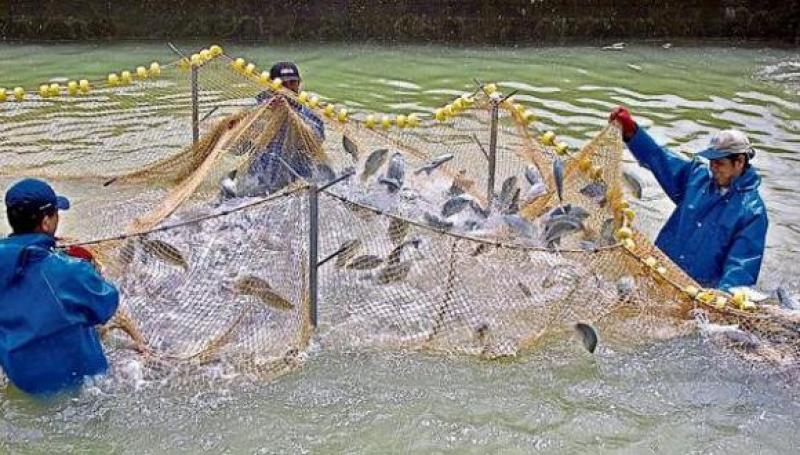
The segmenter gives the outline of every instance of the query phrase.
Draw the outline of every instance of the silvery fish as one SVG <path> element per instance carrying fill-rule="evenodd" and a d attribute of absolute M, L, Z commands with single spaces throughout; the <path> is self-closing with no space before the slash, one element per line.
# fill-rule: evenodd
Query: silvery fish
<path fill-rule="evenodd" d="M 597 332 L 591 325 L 583 323 L 577 323 L 575 326 L 576 331 L 578 332 L 581 337 L 584 347 L 592 354 L 595 350 L 599 341 Z"/>
<path fill-rule="evenodd" d="M 779 305 L 782 308 L 792 310 L 800 310 L 800 306 L 796 300 L 782 287 L 778 287 L 776 290 L 776 294 L 778 299 Z"/>
<path fill-rule="evenodd" d="M 751 333 L 738 329 L 726 330 L 722 332 L 728 340 L 738 345 L 743 348 L 748 349 L 753 349 L 757 348 L 760 344 L 759 339 Z"/>
<path fill-rule="evenodd" d="M 389 253 L 385 262 L 390 265 L 396 264 L 400 262 L 401 256 L 404 249 L 409 246 L 413 246 L 418 249 L 421 242 L 421 239 L 412 239 L 399 244 Z"/>
<path fill-rule="evenodd" d="M 362 255 L 352 260 L 347 266 L 348 269 L 361 270 L 370 270 L 376 268 L 384 262 L 381 258 L 374 255 Z"/>
<path fill-rule="evenodd" d="M 591 215 L 587 211 L 579 206 L 574 205 L 570 204 L 565 204 L 565 205 L 557 207 L 550 212 L 548 219 L 552 220 L 557 219 L 563 217 L 568 217 L 577 219 L 582 221 L 586 219 Z"/>
<path fill-rule="evenodd" d="M 436 229 L 444 230 L 448 230 L 453 227 L 453 223 L 448 221 L 443 220 L 436 216 L 426 212 L 424 212 L 423 217 L 427 224 L 432 227 Z"/>
<path fill-rule="evenodd" d="M 463 196 L 456 196 L 446 201 L 441 210 L 441 215 L 446 218 L 455 215 L 459 213 L 470 204 L 471 200 L 470 198 Z"/>
<path fill-rule="evenodd" d="M 411 264 L 410 260 L 398 263 L 389 265 L 381 270 L 376 277 L 377 284 L 383 285 L 400 281 L 406 278 L 410 270 Z"/>
<path fill-rule="evenodd" d="M 441 166 L 445 163 L 453 159 L 454 155 L 452 154 L 447 154 L 435 158 L 431 160 L 427 163 L 416 170 L 414 172 L 415 175 L 419 175 L 420 173 L 425 172 L 428 176 L 436 169 Z"/>
<path fill-rule="evenodd" d="M 528 165 L 525 171 L 525 176 L 530 185 L 534 186 L 542 182 L 542 178 L 540 173 L 538 169 L 535 165 Z"/>
<path fill-rule="evenodd" d="M 369 156 L 366 161 L 361 176 L 361 180 L 365 181 L 371 176 L 377 172 L 379 168 L 383 166 L 388 156 L 389 150 L 384 148 L 373 151 Z"/>
<path fill-rule="evenodd" d="M 550 220 L 546 223 L 544 232 L 545 242 L 550 248 L 560 243 L 560 239 L 565 236 L 583 229 L 582 223 L 576 219 L 567 217 L 563 217 L 555 220 Z"/>
<path fill-rule="evenodd" d="M 641 200 L 643 195 L 643 185 L 641 181 L 637 175 L 629 171 L 623 171 L 623 175 L 624 179 L 628 185 L 631 189 L 632 193 L 636 198 Z"/>
<path fill-rule="evenodd" d="M 501 211 L 502 212 L 508 209 L 508 207 L 512 205 L 515 192 L 518 199 L 518 193 L 519 189 L 517 185 L 517 176 L 511 176 L 504 181 L 502 185 L 500 194 L 498 198 L 498 205 Z"/>
<path fill-rule="evenodd" d="M 544 182 L 540 182 L 531 186 L 522 197 L 522 203 L 529 203 L 539 197 L 543 195 L 547 192 L 547 187 Z"/>
<path fill-rule="evenodd" d="M 267 282 L 260 278 L 251 275 L 247 275 L 237 280 L 233 288 L 241 294 L 253 296 L 259 299 L 268 306 L 281 310 L 292 310 L 294 305 L 271 288 Z"/>
<path fill-rule="evenodd" d="M 349 260 L 353 258 L 361 247 L 362 243 L 359 239 L 355 239 L 344 242 L 339 249 L 342 251 L 336 256 L 335 266 L 339 268 L 344 266 Z"/>
<path fill-rule="evenodd" d="M 235 178 L 236 178 L 237 171 L 235 168 L 233 171 L 229 172 L 226 176 L 222 178 L 220 182 L 220 186 L 221 192 L 224 198 L 232 198 L 237 197 L 237 190 Z"/>
<path fill-rule="evenodd" d="M 143 239 L 142 243 L 144 250 L 159 259 L 167 263 L 178 266 L 184 269 L 184 271 L 188 271 L 189 267 L 188 263 L 184 258 L 183 254 L 175 247 L 161 240 L 155 239 Z"/>
<path fill-rule="evenodd" d="M 520 282 L 516 283 L 524 295 L 528 298 L 532 297 L 532 293 L 530 289 L 524 284 Z"/>
<path fill-rule="evenodd" d="M 391 218 L 388 229 L 388 233 L 389 237 L 393 244 L 398 244 L 403 241 L 410 229 L 410 224 L 406 221 L 402 219 L 398 218 Z"/>
<path fill-rule="evenodd" d="M 607 189 L 605 183 L 600 181 L 596 181 L 590 183 L 578 191 L 588 198 L 601 205 L 605 204 L 606 200 L 606 195 Z"/>
<path fill-rule="evenodd" d="M 558 197 L 560 202 L 563 204 L 563 185 L 565 173 L 563 161 L 557 155 L 553 162 L 553 173 Z"/>
<path fill-rule="evenodd" d="M 485 209 L 476 201 L 471 199 L 469 204 L 472 211 L 476 214 L 483 218 L 488 218 L 489 214 L 489 210 Z"/>
<path fill-rule="evenodd" d="M 351 156 L 353 161 L 357 162 L 359 153 L 357 145 L 353 142 L 345 135 L 343 135 L 343 140 L 342 142 L 345 152 Z"/>
<path fill-rule="evenodd" d="M 389 163 L 387 171 L 385 176 L 380 178 L 379 182 L 387 185 L 390 192 L 395 192 L 401 189 L 403 185 L 405 170 L 405 160 L 402 154 L 397 151 L 392 157 Z"/>
<path fill-rule="evenodd" d="M 510 227 L 518 234 L 524 237 L 529 238 L 533 238 L 535 235 L 535 230 L 533 225 L 527 220 L 518 215 L 514 214 L 508 214 L 503 216 L 503 221 Z"/>

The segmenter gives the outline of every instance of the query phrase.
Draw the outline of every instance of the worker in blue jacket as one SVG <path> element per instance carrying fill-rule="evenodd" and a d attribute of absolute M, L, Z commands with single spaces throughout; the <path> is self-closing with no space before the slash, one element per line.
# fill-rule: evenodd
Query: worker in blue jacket
<path fill-rule="evenodd" d="M 75 248 L 62 252 L 56 250 L 55 234 L 59 221 L 59 210 L 69 209 L 69 200 L 57 195 L 47 183 L 33 179 L 25 179 L 13 185 L 5 195 L 8 221 L 14 233 L 0 240 L 0 365 L 12 384 L 24 392 L 35 394 L 48 394 L 79 386 L 85 377 L 104 373 L 108 366 L 95 326 L 107 322 L 117 309 L 119 298 L 116 288 L 103 279 L 87 259 L 92 258 L 85 249 Z"/>
<path fill-rule="evenodd" d="M 733 287 L 750 286 L 756 283 L 763 259 L 768 222 L 766 208 L 758 192 L 760 178 L 749 162 L 756 155 L 745 134 L 736 130 L 721 131 L 712 138 L 709 147 L 695 155 L 708 161 L 688 160 L 665 148 L 657 145 L 644 129 L 638 127 L 627 109 L 618 106 L 610 115 L 610 121 L 619 123 L 627 146 L 639 163 L 650 170 L 668 196 L 677 206 L 658 236 L 655 244 L 702 286 L 716 288 L 728 291 Z"/>

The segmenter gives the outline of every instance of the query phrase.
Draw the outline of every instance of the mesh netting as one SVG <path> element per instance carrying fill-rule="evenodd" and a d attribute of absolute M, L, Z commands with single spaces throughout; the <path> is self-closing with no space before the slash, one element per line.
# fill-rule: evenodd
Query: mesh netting
<path fill-rule="evenodd" d="M 62 231 L 94 250 L 99 268 L 120 287 L 121 309 L 103 332 L 113 358 L 135 353 L 148 361 L 154 376 L 210 364 L 268 379 L 300 366 L 317 315 L 323 346 L 427 349 L 488 357 L 516 355 L 549 335 L 565 335 L 577 321 L 597 325 L 605 342 L 627 345 L 689 334 L 702 324 L 730 328 L 720 342 L 749 361 L 791 370 L 798 362 L 798 316 L 770 305 L 757 306 L 715 291 L 702 290 L 641 233 L 652 231 L 652 218 L 636 216 L 628 201 L 634 197 L 622 174 L 622 144 L 618 128 L 609 125 L 579 151 L 569 150 L 549 133 L 535 134 L 527 111 L 486 85 L 430 115 L 352 116 L 313 96 L 289 92 L 240 62 L 222 55 L 186 64 L 180 61 L 118 87 L 99 82 L 87 93 L 71 97 L 33 96 L 0 105 L 1 179 L 4 185 L 21 176 L 46 177 L 75 203 Z M 324 140 L 298 109 L 314 112 L 324 125 Z M 563 162 L 563 193 L 558 194 L 553 163 Z M 269 99 L 280 93 L 286 101 L 255 104 L 258 93 Z M 193 143 L 191 112 L 196 107 L 199 139 Z M 339 178 L 337 183 L 317 193 L 317 186 Z M 322 261 L 316 270 L 314 252 Z"/>

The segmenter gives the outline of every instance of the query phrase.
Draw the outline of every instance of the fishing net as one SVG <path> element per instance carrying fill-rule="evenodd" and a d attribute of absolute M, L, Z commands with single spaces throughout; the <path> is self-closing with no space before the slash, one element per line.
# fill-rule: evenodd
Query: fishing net
<path fill-rule="evenodd" d="M 721 345 L 749 361 L 791 371 L 798 362 L 797 316 L 771 305 L 754 306 L 742 298 L 699 287 L 648 240 L 653 218 L 641 217 L 622 173 L 622 143 L 617 127 L 607 126 L 579 150 L 572 150 L 549 133 L 536 132 L 529 112 L 490 84 L 477 87 L 436 112 L 389 116 L 350 113 L 311 94 L 289 92 L 244 61 L 206 50 L 192 58 L 104 82 L 92 82 L 90 90 L 61 89 L 61 96 L 26 94 L 23 100 L 0 103 L 0 180 L 4 186 L 23 175 L 47 178 L 74 203 L 60 231 L 71 236 L 61 241 L 90 247 L 103 274 L 116 283 L 123 297 L 118 314 L 102 331 L 112 358 L 121 361 L 133 355 L 147 361 L 149 375 L 243 374 L 270 379 L 301 366 L 313 332 L 324 348 L 420 349 L 495 358 L 513 356 L 549 337 L 567 336 L 578 322 L 597 326 L 604 342 L 625 346 L 691 334 L 702 325 L 729 328 L 714 335 Z M 556 183 L 557 169 L 563 169 L 563 192 Z"/>

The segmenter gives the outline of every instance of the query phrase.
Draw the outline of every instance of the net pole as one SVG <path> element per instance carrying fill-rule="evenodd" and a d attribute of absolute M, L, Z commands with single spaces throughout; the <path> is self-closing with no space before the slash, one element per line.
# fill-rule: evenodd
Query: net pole
<path fill-rule="evenodd" d="M 193 144 L 197 144 L 199 140 L 199 112 L 198 89 L 198 68 L 193 65 L 191 69 L 191 92 L 192 114 L 192 130 Z"/>
<path fill-rule="evenodd" d="M 318 310 L 317 306 L 318 300 L 318 244 L 319 216 L 318 218 L 318 187 L 313 183 L 308 189 L 309 217 L 309 274 L 308 278 L 309 300 L 309 306 L 311 325 L 316 328 L 318 319 Z"/>
<path fill-rule="evenodd" d="M 488 172 L 487 199 L 489 207 L 491 207 L 494 196 L 496 165 L 497 131 L 498 133 L 498 114 L 499 108 L 497 103 L 493 102 L 491 104 L 490 133 L 490 139 L 488 157 Z"/>

